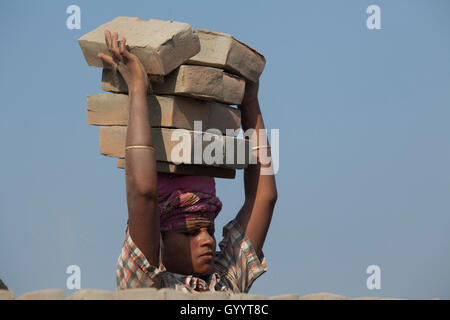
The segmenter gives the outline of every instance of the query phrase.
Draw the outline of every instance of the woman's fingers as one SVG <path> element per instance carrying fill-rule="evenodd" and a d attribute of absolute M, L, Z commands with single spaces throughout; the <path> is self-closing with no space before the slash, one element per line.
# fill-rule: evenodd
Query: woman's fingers
<path fill-rule="evenodd" d="M 111 40 L 112 50 L 113 55 L 114 55 L 117 60 L 122 61 L 122 56 L 119 50 L 118 45 L 118 36 L 117 32 L 114 32 Z"/>
<path fill-rule="evenodd" d="M 114 49 L 114 42 L 116 42 L 116 48 L 117 46 L 117 40 L 115 40 L 115 37 L 118 36 L 115 32 L 111 37 L 111 34 L 109 30 L 105 30 L 105 41 L 109 52 L 111 52 L 113 56 L 111 59 L 101 59 L 107 62 L 113 64 L 111 65 L 116 65 L 116 62 L 118 62 L 122 60 L 122 58 L 118 50 L 116 52 Z M 108 56 L 104 55 L 102 56 L 106 57 Z"/>
<path fill-rule="evenodd" d="M 112 36 L 111 44 L 112 46 L 112 50 L 114 50 L 118 49 L 117 43 L 118 39 L 118 33 L 116 32 L 114 32 Z"/>
<path fill-rule="evenodd" d="M 111 32 L 109 30 L 105 30 L 105 41 L 108 48 L 108 51 L 112 53 L 112 57 L 100 53 L 98 56 L 104 61 L 116 67 L 121 61 L 126 64 L 131 60 L 135 58 L 129 51 L 129 47 L 127 45 L 127 40 L 124 36 L 121 41 L 118 41 L 118 33 L 114 32 L 111 36 Z"/>
<path fill-rule="evenodd" d="M 126 39 L 124 36 L 123 38 L 120 42 L 119 50 L 120 54 L 122 54 L 123 55 L 125 51 L 125 47 Z"/>
<path fill-rule="evenodd" d="M 112 50 L 111 41 L 111 35 L 109 31 L 110 30 L 106 30 L 104 34 L 105 34 L 105 40 L 108 50 L 110 51 Z"/>
<path fill-rule="evenodd" d="M 122 40 L 120 43 L 120 52 L 126 59 L 125 63 L 130 60 L 133 60 L 133 56 L 129 51 L 129 49 L 126 43 L 126 39 L 124 36 Z"/>
<path fill-rule="evenodd" d="M 114 60 L 111 56 L 106 55 L 102 53 L 99 53 L 97 56 L 104 62 L 105 62 L 111 65 L 111 66 L 115 66 L 116 64 Z"/>

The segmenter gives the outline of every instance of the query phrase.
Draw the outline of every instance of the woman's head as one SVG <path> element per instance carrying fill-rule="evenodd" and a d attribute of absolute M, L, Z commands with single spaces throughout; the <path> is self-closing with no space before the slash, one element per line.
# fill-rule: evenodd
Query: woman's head
<path fill-rule="evenodd" d="M 162 233 L 163 247 L 161 248 L 162 252 L 162 261 L 167 270 L 174 273 L 193 275 L 197 277 L 206 279 L 213 271 L 216 245 L 216 241 L 214 235 L 214 222 L 205 221 L 192 224 L 186 227 L 170 230 Z"/>
<path fill-rule="evenodd" d="M 162 248 L 162 261 L 167 270 L 174 273 L 195 275 L 204 278 L 213 273 L 216 242 L 214 236 L 214 220 L 222 207 L 220 199 L 215 196 L 215 183 L 213 177 L 184 176 L 158 173 L 158 191 L 159 195 L 158 206 L 160 213 L 160 224 L 163 243 Z"/>

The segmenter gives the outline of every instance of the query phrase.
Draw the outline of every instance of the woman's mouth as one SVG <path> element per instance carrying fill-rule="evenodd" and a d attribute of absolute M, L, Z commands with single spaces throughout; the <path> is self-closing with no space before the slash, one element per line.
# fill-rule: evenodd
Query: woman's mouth
<path fill-rule="evenodd" d="M 207 251 L 209 252 L 204 253 L 201 255 L 199 256 L 202 258 L 213 258 L 213 256 L 214 256 L 212 251 Z"/>

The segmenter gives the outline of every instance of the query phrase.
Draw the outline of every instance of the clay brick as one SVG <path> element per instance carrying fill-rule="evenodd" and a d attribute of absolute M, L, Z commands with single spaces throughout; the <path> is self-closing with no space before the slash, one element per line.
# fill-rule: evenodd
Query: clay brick
<path fill-rule="evenodd" d="M 67 300 L 111 300 L 115 299 L 115 292 L 103 290 L 93 289 L 83 289 L 77 291 L 67 298 Z"/>
<path fill-rule="evenodd" d="M 343 296 L 339 295 L 330 293 L 313 293 L 315 294 L 310 294 L 300 297 L 299 300 L 347 300 L 350 298 Z"/>
<path fill-rule="evenodd" d="M 164 299 L 163 295 L 161 295 L 157 289 L 153 288 L 136 288 L 138 289 L 117 290 L 116 293 L 116 300 L 160 300 Z"/>
<path fill-rule="evenodd" d="M 241 113 L 239 109 L 215 102 L 198 100 L 184 97 L 174 96 L 167 96 L 149 95 L 147 99 L 150 117 L 150 123 L 152 127 L 170 127 L 181 128 L 190 130 L 194 130 L 194 121 L 202 121 L 202 131 L 212 128 L 216 128 L 225 134 L 227 129 L 238 130 L 241 125 Z M 95 125 L 127 125 L 129 113 L 129 99 L 127 94 L 109 94 L 97 94 L 88 96 L 87 101 L 87 108 L 88 124 Z"/>
<path fill-rule="evenodd" d="M 191 64 L 215 67 L 223 69 L 249 80 L 256 82 L 263 71 L 266 63 L 264 56 L 249 46 L 235 39 L 232 35 L 223 33 L 215 32 L 207 30 L 196 30 L 200 40 L 201 48 L 200 52 L 188 60 L 185 64 Z"/>
<path fill-rule="evenodd" d="M 269 297 L 261 295 L 246 294 L 238 293 L 230 296 L 230 300 L 269 300 Z"/>
<path fill-rule="evenodd" d="M 185 293 L 174 289 L 168 288 L 165 288 L 158 290 L 160 295 L 162 296 L 164 300 L 194 300 L 195 298 L 195 294 L 189 293 Z"/>
<path fill-rule="evenodd" d="M 14 295 L 13 291 L 12 291 L 1 289 L 0 292 L 0 300 L 12 300 L 14 299 Z"/>
<path fill-rule="evenodd" d="M 226 104 L 236 105 L 240 105 L 244 96 L 245 90 L 245 80 L 234 75 L 225 72 L 221 69 L 211 67 L 188 65 L 182 65 L 166 76 L 162 82 L 151 82 L 152 94 L 158 94 L 181 95 L 203 100 L 211 100 Z M 127 85 L 118 71 L 111 69 L 103 69 L 102 78 L 102 88 L 105 91 L 118 92 L 128 92 Z"/>
<path fill-rule="evenodd" d="M 239 105 L 241 104 L 245 94 L 245 80 L 237 76 L 224 72 L 223 75 L 223 94 L 224 100 L 230 101 L 229 104 L 234 104 Z"/>
<path fill-rule="evenodd" d="M 271 300 L 297 300 L 299 299 L 299 295 L 297 294 L 282 294 L 284 295 L 279 295 L 270 297 Z"/>
<path fill-rule="evenodd" d="M 30 292 L 24 294 L 18 297 L 17 300 L 63 300 L 65 296 L 65 294 L 64 290 L 56 289 L 48 289 L 46 290 L 42 290 Z"/>
<path fill-rule="evenodd" d="M 185 175 L 206 176 L 220 178 L 234 179 L 237 172 L 233 169 L 208 166 L 191 164 L 182 164 L 176 165 L 172 163 L 160 161 L 156 161 L 156 168 L 157 172 L 175 173 L 176 174 Z M 124 169 L 126 164 L 125 158 L 117 158 L 117 168 Z"/>
<path fill-rule="evenodd" d="M 104 66 L 102 60 L 96 56 L 101 52 L 107 55 L 111 55 L 107 49 L 104 32 L 107 28 L 111 33 L 117 32 L 120 40 L 124 37 L 126 37 L 130 52 L 134 54 L 139 58 L 148 74 L 161 75 L 166 75 L 178 67 L 191 57 L 197 54 L 200 50 L 200 44 L 198 36 L 195 30 L 188 24 L 179 22 L 151 19 L 147 21 L 134 17 L 116 17 L 115 19 L 100 26 L 94 30 L 82 36 L 78 41 L 88 65 L 93 66 L 110 68 L 109 64 Z"/>
<path fill-rule="evenodd" d="M 180 131 L 186 133 L 186 138 L 172 141 L 172 133 L 178 129 L 160 128 L 152 128 L 152 135 L 154 146 L 156 150 L 156 160 L 175 163 L 182 160 L 186 163 L 191 164 L 199 164 L 236 169 L 242 169 L 248 166 L 250 154 L 248 151 L 249 147 L 249 141 L 244 139 L 188 130 Z M 100 126 L 100 135 L 99 142 L 100 153 L 107 156 L 125 158 L 125 151 L 127 126 Z M 217 139 L 223 156 L 218 160 L 222 163 L 207 163 L 202 154 L 210 154 L 209 150 L 213 150 L 213 146 L 209 146 Z M 190 152 L 190 157 L 188 153 L 186 158 L 181 159 L 180 157 L 172 158 L 172 151 L 175 157 L 181 151 L 182 141 L 187 141 L 189 136 L 191 142 L 184 151 Z M 232 160 L 237 158 L 237 151 L 241 149 L 245 156 L 239 164 L 237 161 L 231 163 Z M 229 162 L 227 159 L 227 152 L 234 155 Z M 200 159 L 195 158 L 196 147 L 201 151 L 196 153 Z M 204 141 L 204 137 L 209 137 L 212 141 Z M 200 141 L 195 144 L 194 141 Z"/>
<path fill-rule="evenodd" d="M 227 300 L 230 298 L 230 294 L 225 293 L 225 292 L 216 291 L 214 292 L 202 292 L 194 295 L 194 299 L 197 300 Z"/>

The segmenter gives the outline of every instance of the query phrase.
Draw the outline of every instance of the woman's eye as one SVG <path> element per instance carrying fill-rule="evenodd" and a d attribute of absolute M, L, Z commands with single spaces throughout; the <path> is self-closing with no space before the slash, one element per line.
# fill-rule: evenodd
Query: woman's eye
<path fill-rule="evenodd" d="M 188 232 L 184 232 L 183 234 L 187 236 L 194 236 L 199 232 L 197 231 L 190 231 Z"/>

